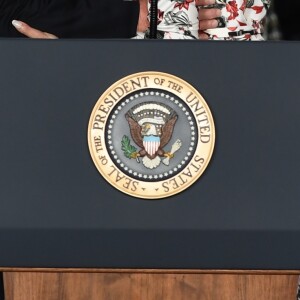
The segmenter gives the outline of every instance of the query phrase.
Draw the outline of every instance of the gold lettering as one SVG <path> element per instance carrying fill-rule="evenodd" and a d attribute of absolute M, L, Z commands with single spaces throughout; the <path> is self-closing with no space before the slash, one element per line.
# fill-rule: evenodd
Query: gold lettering
<path fill-rule="evenodd" d="M 179 93 L 181 93 L 183 88 L 182 86 L 172 81 L 168 80 L 168 88 L 170 88 L 178 92 Z"/>
<path fill-rule="evenodd" d="M 210 142 L 210 127 L 209 125 L 207 126 L 203 126 L 201 127 L 200 125 L 200 140 L 202 143 L 206 143 Z"/>
<path fill-rule="evenodd" d="M 192 177 L 192 174 L 189 167 L 188 166 L 187 171 L 181 173 L 184 175 L 188 177 Z"/>
<path fill-rule="evenodd" d="M 180 179 L 182 184 L 181 185 L 185 184 L 188 180 L 186 178 L 185 181 L 182 177 L 182 175 L 179 175 L 178 178 Z"/>
<path fill-rule="evenodd" d="M 105 115 L 103 116 L 99 114 L 96 115 L 94 120 L 96 121 L 94 122 L 105 123 Z"/>
<path fill-rule="evenodd" d="M 196 164 L 192 163 L 189 165 L 192 166 L 194 168 L 196 173 L 200 170 L 200 167 L 195 165 Z"/>
<path fill-rule="evenodd" d="M 96 150 L 97 154 L 98 152 L 103 150 L 101 138 L 102 137 L 98 136 L 96 137 L 95 135 L 94 139 L 94 143 Z"/>
<path fill-rule="evenodd" d="M 99 159 L 102 165 L 106 165 L 108 162 L 107 158 L 105 157 L 107 156 L 98 156 Z"/>
<path fill-rule="evenodd" d="M 169 192 L 170 188 L 169 190 L 168 183 L 167 182 L 163 182 L 162 184 L 162 188 L 163 187 L 165 192 Z"/>
<path fill-rule="evenodd" d="M 129 187 L 132 181 L 133 180 L 129 178 L 125 178 L 125 183 L 123 185 L 124 188 L 129 189 Z"/>
<path fill-rule="evenodd" d="M 133 192 L 136 191 L 139 184 L 139 182 L 135 181 L 133 181 L 132 184 L 131 192 L 132 190 Z"/>
<path fill-rule="evenodd" d="M 93 129 L 98 130 L 103 130 L 103 126 L 102 128 L 98 122 L 94 122 L 93 125 Z"/>
<path fill-rule="evenodd" d="M 173 184 L 172 188 L 175 189 L 179 188 L 179 186 L 176 180 L 176 178 L 172 178 L 174 179 L 169 180 L 169 184 Z"/>
<path fill-rule="evenodd" d="M 110 108 L 113 106 L 114 102 L 108 98 L 107 97 L 104 101 L 104 103 L 108 105 L 109 109 Z"/>
<path fill-rule="evenodd" d="M 203 164 L 205 160 L 203 159 L 205 158 L 203 158 L 198 155 L 196 155 L 194 159 L 195 161 L 196 162 L 197 162 L 201 164 Z"/>
<path fill-rule="evenodd" d="M 197 100 L 197 98 L 198 97 L 194 96 L 195 95 L 191 92 L 189 96 L 186 98 L 186 102 L 189 103 L 194 102 L 192 101 Z M 193 99 L 189 99 L 193 96 L 195 97 Z"/>
<path fill-rule="evenodd" d="M 148 80 L 150 79 L 149 76 L 142 76 L 141 78 L 144 82 L 144 88 L 147 87 L 148 87 Z"/>
<path fill-rule="evenodd" d="M 124 96 L 125 93 L 123 88 L 119 87 L 116 88 L 112 91 L 117 95 L 118 99 L 119 99 Z"/>
<path fill-rule="evenodd" d="M 110 109 L 108 109 L 110 108 L 103 105 L 99 105 L 101 106 L 97 109 L 100 111 L 101 111 L 106 114 L 108 113 Z"/>
<path fill-rule="evenodd" d="M 122 84 L 123 87 L 127 94 L 128 93 L 132 91 L 132 90 L 133 89 L 128 86 L 128 82 L 126 82 Z"/>
<path fill-rule="evenodd" d="M 133 90 L 136 90 L 138 88 L 142 88 L 140 78 L 137 78 L 137 81 L 131 80 L 130 79 L 131 85 Z"/>

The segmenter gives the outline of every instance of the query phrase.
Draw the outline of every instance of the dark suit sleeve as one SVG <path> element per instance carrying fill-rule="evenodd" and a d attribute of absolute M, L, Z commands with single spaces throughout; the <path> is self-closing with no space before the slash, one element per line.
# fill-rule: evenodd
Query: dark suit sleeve
<path fill-rule="evenodd" d="M 0 0 L 0 37 L 16 37 L 21 36 L 10 23 L 14 19 L 24 21 L 30 25 L 43 31 L 49 32 L 54 34 L 61 38 L 128 38 L 135 35 L 138 17 L 139 6 L 137 1 L 109 0 Z"/>
<path fill-rule="evenodd" d="M 274 7 L 279 19 L 279 22 L 280 28 L 283 34 L 283 39 L 288 40 L 300 40 L 299 20 L 300 2 L 300 1 L 290 0 L 286 0 L 282 1 L 278 0 L 274 0 Z"/>

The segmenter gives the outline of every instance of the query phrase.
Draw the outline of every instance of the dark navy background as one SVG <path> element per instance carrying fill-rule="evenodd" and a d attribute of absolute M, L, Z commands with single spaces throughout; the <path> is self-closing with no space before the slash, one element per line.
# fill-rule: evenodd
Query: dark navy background
<path fill-rule="evenodd" d="M 11 23 L 13 19 L 24 21 L 34 28 L 54 34 L 61 38 L 129 38 L 135 36 L 139 12 L 139 5 L 138 1 L 111 0 L 107 1 L 99 0 L 74 0 L 70 1 L 54 0 L 32 0 L 28 1 L 14 0 L 1 0 L 0 5 L 0 37 L 23 37 L 14 27 Z"/>
<path fill-rule="evenodd" d="M 300 210 L 299 163 L 300 95 L 299 74 L 300 62 L 297 56 L 300 50 L 300 43 L 234 43 L 187 41 L 134 41 L 58 40 L 50 41 L 1 39 L 1 45 L 0 71 L 0 266 L 36 267 L 182 268 L 255 269 L 300 269 Z M 90 158 L 87 143 L 87 126 L 92 109 L 101 94 L 114 82 L 127 75 L 143 71 L 157 71 L 171 73 L 187 81 L 201 92 L 213 112 L 216 128 L 216 147 L 212 160 L 204 174 L 191 188 L 176 196 L 163 200 L 139 200 L 118 192 L 101 177 Z"/>

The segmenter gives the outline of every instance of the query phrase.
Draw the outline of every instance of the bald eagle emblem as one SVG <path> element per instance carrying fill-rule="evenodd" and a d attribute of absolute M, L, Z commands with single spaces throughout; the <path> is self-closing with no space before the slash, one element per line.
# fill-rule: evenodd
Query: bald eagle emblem
<path fill-rule="evenodd" d="M 179 150 L 182 144 L 178 138 L 172 146 L 170 152 L 166 152 L 164 149 L 171 140 L 175 124 L 178 118 L 178 116 L 174 110 L 167 105 L 156 102 L 145 102 L 135 106 L 128 111 L 125 116 L 130 128 L 130 133 L 134 143 L 141 149 L 139 150 L 130 144 L 130 139 L 126 136 L 123 137 L 122 142 L 122 149 L 126 157 L 132 159 L 136 159 L 139 164 L 141 159 L 144 166 L 149 169 L 155 169 L 162 163 L 169 166 L 170 159 L 174 157 L 174 153 Z"/>

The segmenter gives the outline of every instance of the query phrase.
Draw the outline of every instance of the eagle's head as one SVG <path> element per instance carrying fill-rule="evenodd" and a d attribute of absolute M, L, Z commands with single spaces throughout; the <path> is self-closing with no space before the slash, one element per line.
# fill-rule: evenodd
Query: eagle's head
<path fill-rule="evenodd" d="M 144 123 L 142 126 L 141 135 L 144 136 L 151 136 L 149 135 L 156 136 L 160 136 L 161 134 L 161 126 L 156 125 L 151 123 Z"/>

